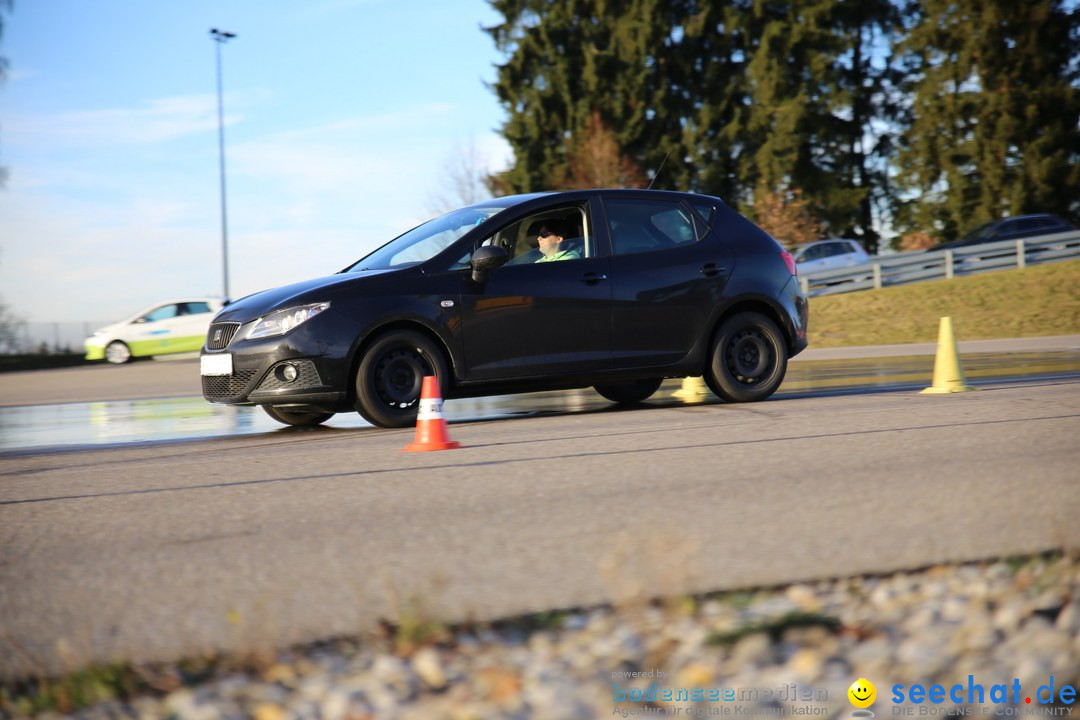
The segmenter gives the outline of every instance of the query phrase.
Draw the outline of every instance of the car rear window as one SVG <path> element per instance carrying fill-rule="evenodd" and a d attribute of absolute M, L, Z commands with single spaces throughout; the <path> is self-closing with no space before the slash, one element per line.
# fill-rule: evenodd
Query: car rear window
<path fill-rule="evenodd" d="M 615 255 L 647 252 L 696 242 L 697 238 L 693 222 L 688 210 L 680 202 L 656 201 L 643 201 L 636 199 L 609 199 L 604 201 L 614 248 Z"/>

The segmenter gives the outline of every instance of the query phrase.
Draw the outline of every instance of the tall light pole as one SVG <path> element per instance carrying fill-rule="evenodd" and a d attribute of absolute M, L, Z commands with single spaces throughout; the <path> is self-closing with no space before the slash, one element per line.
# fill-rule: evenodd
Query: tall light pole
<path fill-rule="evenodd" d="M 224 129 L 223 114 L 221 46 L 229 40 L 237 36 L 233 33 L 226 32 L 213 28 L 209 32 L 216 45 L 217 88 L 219 129 L 219 155 L 220 177 L 222 249 L 223 265 L 223 299 L 229 301 L 229 284 L 227 226 Z"/>

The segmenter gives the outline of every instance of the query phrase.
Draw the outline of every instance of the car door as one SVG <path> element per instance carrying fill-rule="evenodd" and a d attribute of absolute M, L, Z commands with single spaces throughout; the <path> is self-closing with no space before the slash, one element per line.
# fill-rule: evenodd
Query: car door
<path fill-rule="evenodd" d="M 980 243 L 1001 241 L 1008 238 L 1015 229 L 1015 223 L 1012 221 L 1006 221 L 1001 223 L 979 240 Z"/>
<path fill-rule="evenodd" d="M 831 270 L 844 268 L 857 264 L 857 257 L 848 243 L 844 241 L 833 241 L 823 245 L 824 255 L 823 266 L 817 269 L 827 269 Z"/>
<path fill-rule="evenodd" d="M 466 380 L 496 380 L 593 372 L 611 367 L 611 307 L 610 258 L 597 255 L 591 210 L 588 203 L 543 209 L 500 228 L 481 243 L 505 246 L 513 254 L 509 263 L 492 271 L 482 285 L 465 279 L 461 296 L 462 348 Z M 566 238 L 566 246 L 580 249 L 582 257 L 551 262 L 534 262 L 538 241 L 534 234 L 544 218 L 559 217 L 581 235 Z"/>
<path fill-rule="evenodd" d="M 806 248 L 797 256 L 797 261 L 800 273 L 807 274 L 822 270 L 831 269 L 828 259 L 830 255 L 829 247 L 831 243 L 818 243 Z"/>
<path fill-rule="evenodd" d="M 649 199 L 622 194 L 603 196 L 606 227 L 612 251 L 611 269 L 612 287 L 612 341 L 615 366 L 628 368 L 667 365 L 682 359 L 701 338 L 712 309 L 722 301 L 724 288 L 733 270 L 733 259 L 730 251 L 720 239 L 706 229 L 688 205 L 677 199 Z"/>
<path fill-rule="evenodd" d="M 130 339 L 128 344 L 134 356 L 146 356 L 171 352 L 170 348 L 175 337 L 178 321 L 179 303 L 169 303 L 150 310 L 134 320 L 129 327 Z"/>
<path fill-rule="evenodd" d="M 191 352 L 199 350 L 205 341 L 210 322 L 214 312 L 209 303 L 205 301 L 190 301 L 178 304 L 178 310 L 173 329 L 173 334 L 169 344 L 169 352 Z"/>

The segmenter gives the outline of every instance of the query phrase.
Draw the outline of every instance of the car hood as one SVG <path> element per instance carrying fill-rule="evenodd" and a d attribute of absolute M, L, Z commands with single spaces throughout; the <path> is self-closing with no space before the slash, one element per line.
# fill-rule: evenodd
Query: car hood
<path fill-rule="evenodd" d="M 396 270 L 369 270 L 361 272 L 342 273 L 312 279 L 255 293 L 230 303 L 216 315 L 213 322 L 249 322 L 277 310 L 309 303 L 332 301 L 333 297 L 375 276 L 382 275 Z"/>
<path fill-rule="evenodd" d="M 128 321 L 122 321 L 102 326 L 94 330 L 88 338 L 99 337 L 113 337 L 120 333 L 125 326 L 131 323 Z"/>

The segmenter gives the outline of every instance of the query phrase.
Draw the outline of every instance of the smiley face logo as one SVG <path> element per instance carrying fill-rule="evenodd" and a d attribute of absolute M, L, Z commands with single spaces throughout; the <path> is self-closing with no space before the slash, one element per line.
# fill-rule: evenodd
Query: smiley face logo
<path fill-rule="evenodd" d="M 873 704 L 876 698 L 876 688 L 872 683 L 864 678 L 860 678 L 849 687 L 848 692 L 848 696 L 851 703 L 858 708 L 866 708 Z"/>

